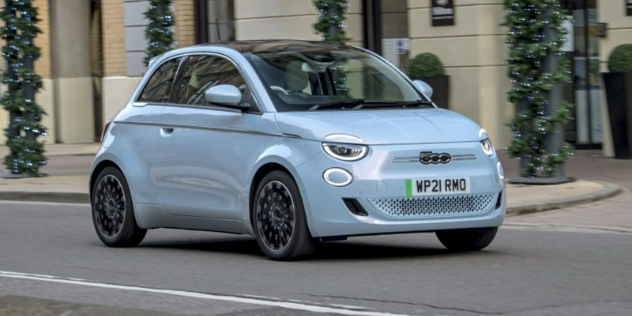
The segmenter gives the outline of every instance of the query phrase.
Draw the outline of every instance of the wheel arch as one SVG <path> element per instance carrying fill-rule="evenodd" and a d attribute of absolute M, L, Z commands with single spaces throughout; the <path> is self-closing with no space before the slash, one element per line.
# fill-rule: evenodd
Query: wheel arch
<path fill-rule="evenodd" d="M 249 222 L 251 226 L 253 225 L 252 220 L 253 220 L 252 215 L 256 190 L 260 183 L 266 175 L 274 171 L 281 171 L 285 172 L 292 177 L 292 179 L 296 182 L 296 178 L 290 170 L 282 164 L 277 162 L 267 162 L 259 167 L 253 176 L 252 179 L 249 190 L 248 207 L 248 214 Z"/>
<path fill-rule="evenodd" d="M 248 190 L 248 205 L 244 220 L 244 225 L 247 225 L 246 229 L 254 236 L 253 225 L 253 219 L 252 214 L 256 190 L 262 179 L 269 173 L 276 170 L 284 171 L 294 180 L 297 186 L 305 207 L 305 214 L 309 231 L 313 233 L 315 228 L 312 225 L 313 221 L 311 212 L 308 208 L 306 201 L 306 196 L 305 187 L 296 170 L 290 162 L 280 157 L 266 157 L 266 161 L 261 161 L 257 168 L 253 168 L 255 171 L 250 178 L 251 180 Z"/>
<path fill-rule="evenodd" d="M 99 175 L 104 169 L 108 167 L 112 167 L 116 168 L 124 174 L 123 171 L 114 161 L 106 159 L 101 161 L 97 164 L 94 167 L 90 176 L 89 184 L 89 188 L 90 200 L 92 199 L 92 191 L 96 180 Z"/>

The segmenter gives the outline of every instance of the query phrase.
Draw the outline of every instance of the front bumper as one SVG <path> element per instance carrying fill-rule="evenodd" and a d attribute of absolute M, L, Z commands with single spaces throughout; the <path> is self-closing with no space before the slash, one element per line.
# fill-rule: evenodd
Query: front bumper
<path fill-rule="evenodd" d="M 297 168 L 299 185 L 304 203 L 310 231 L 314 237 L 325 237 L 401 233 L 484 227 L 499 227 L 503 222 L 506 206 L 506 197 L 503 180 L 499 179 L 496 156 L 488 157 L 482 151 L 478 142 L 462 143 L 372 146 L 367 157 L 358 162 L 345 162 L 334 159 L 325 154 L 315 156 Z M 470 177 L 470 193 L 466 194 L 406 198 L 406 180 L 445 177 L 466 177 Z M 418 156 L 422 151 L 447 152 L 454 156 L 469 157 L 469 159 L 455 160 L 448 164 L 424 165 L 417 161 L 402 162 L 401 158 Z M 328 184 L 323 180 L 323 173 L 330 168 L 341 168 L 350 172 L 355 178 L 347 187 L 335 187 Z M 345 204 L 344 199 L 355 200 L 366 212 L 366 216 L 353 214 Z"/>

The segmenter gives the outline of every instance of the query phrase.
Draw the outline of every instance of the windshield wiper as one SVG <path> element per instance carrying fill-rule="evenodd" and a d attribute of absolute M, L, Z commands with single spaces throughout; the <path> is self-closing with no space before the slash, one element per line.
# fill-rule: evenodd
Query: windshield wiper
<path fill-rule="evenodd" d="M 424 105 L 433 105 L 432 101 L 424 100 L 416 100 L 414 101 L 367 101 L 357 105 L 353 109 L 355 110 L 363 108 L 370 108 L 391 107 L 400 107 L 404 108 L 408 107 Z"/>
<path fill-rule="evenodd" d="M 332 102 L 317 104 L 313 106 L 309 109 L 309 111 L 313 111 L 326 108 L 340 106 L 347 106 L 352 107 L 365 103 L 365 100 L 361 99 L 346 99 L 348 100 L 344 100 Z"/>
<path fill-rule="evenodd" d="M 369 108 L 392 107 L 400 107 L 404 108 L 408 107 L 424 105 L 433 105 L 432 101 L 423 100 L 407 101 L 376 101 L 360 99 L 348 99 L 344 100 L 326 103 L 317 104 L 311 107 L 309 110 L 310 111 L 332 107 L 341 106 L 345 106 L 354 107 L 351 109 L 355 110 L 363 108 Z"/>

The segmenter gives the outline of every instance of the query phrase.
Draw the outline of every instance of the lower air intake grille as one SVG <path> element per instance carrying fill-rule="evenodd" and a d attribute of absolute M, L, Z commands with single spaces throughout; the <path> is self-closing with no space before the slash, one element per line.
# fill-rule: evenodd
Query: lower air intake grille
<path fill-rule="evenodd" d="M 490 209 L 496 201 L 495 198 L 498 194 L 478 194 L 451 196 L 440 196 L 409 198 L 373 199 L 368 200 L 377 210 L 390 217 L 400 219 L 418 219 L 472 216 L 484 213 Z"/>

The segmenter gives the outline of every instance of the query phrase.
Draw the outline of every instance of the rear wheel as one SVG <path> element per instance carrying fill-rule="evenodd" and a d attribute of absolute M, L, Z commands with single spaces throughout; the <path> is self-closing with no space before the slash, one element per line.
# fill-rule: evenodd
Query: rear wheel
<path fill-rule="evenodd" d="M 113 167 L 106 167 L 98 176 L 93 186 L 91 199 L 93 223 L 97 234 L 101 241 L 106 245 L 112 247 L 132 247 L 138 245 L 144 238 L 147 230 L 139 228 L 135 221 L 133 206 L 131 196 L 127 182 L 121 171 Z"/>
<path fill-rule="evenodd" d="M 307 224 L 302 200 L 297 185 L 290 175 L 282 171 L 273 171 L 264 177 L 257 188 L 253 205 L 253 229 L 260 248 L 270 258 L 274 260 L 295 260 L 309 256 L 314 252 L 317 241 L 311 237 Z"/>
<path fill-rule="evenodd" d="M 489 246 L 494 239 L 498 229 L 496 226 L 492 228 L 483 228 L 467 229 L 455 230 L 437 231 L 436 234 L 441 243 L 450 250 L 455 251 L 476 251 L 481 250 Z"/>

